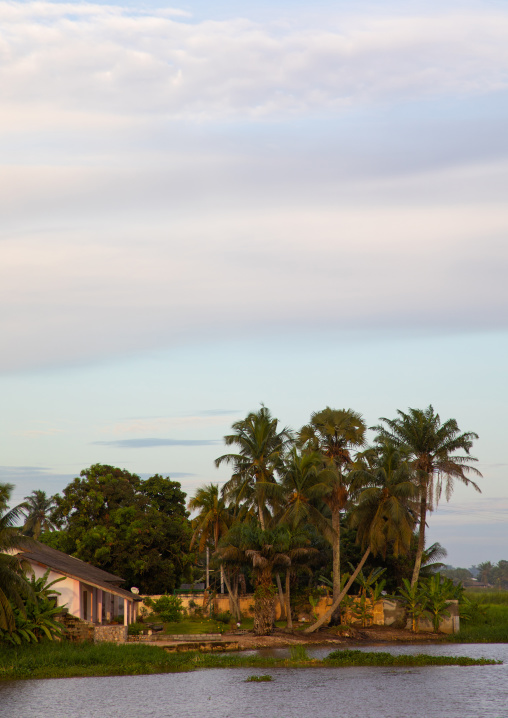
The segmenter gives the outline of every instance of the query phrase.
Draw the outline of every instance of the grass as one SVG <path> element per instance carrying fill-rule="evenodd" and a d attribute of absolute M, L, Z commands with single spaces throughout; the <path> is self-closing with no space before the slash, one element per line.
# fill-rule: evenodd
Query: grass
<path fill-rule="evenodd" d="M 462 643 L 504 643 L 508 642 L 508 603 L 503 602 L 493 603 L 488 603 L 480 599 L 481 605 L 485 607 L 485 616 L 479 616 L 474 620 L 468 622 L 461 620 L 460 627 L 460 631 L 448 637 L 451 642 Z M 473 601 L 479 601 L 478 594 L 468 595 Z"/>
<path fill-rule="evenodd" d="M 422 656 L 392 656 L 387 653 L 373 653 L 346 650 L 333 652 L 325 661 L 309 661 L 304 647 L 300 658 L 292 657 L 288 659 L 264 657 L 256 655 L 244 655 L 237 653 L 200 653 L 195 651 L 183 653 L 168 653 L 158 647 L 136 644 L 129 644 L 48 643 L 15 647 L 0 645 L 0 679 L 39 679 L 73 677 L 152 674 L 187 671 L 206 668 L 259 668 L 324 666 L 335 667 L 357 666 L 464 665 L 481 665 L 496 663 L 494 661 L 456 657 Z"/>
<path fill-rule="evenodd" d="M 409 667 L 432 666 L 459 666 L 490 665 L 497 664 L 502 662 L 489 659 L 475 659 L 467 657 L 437 656 L 424 654 L 410 655 L 393 655 L 387 652 L 365 652 L 357 650 L 345 650 L 333 651 L 323 662 L 325 665 L 342 666 L 346 667 L 353 666 L 378 666 Z"/>
<path fill-rule="evenodd" d="M 482 603 L 491 605 L 494 604 L 501 604 L 508 605 L 508 591 L 489 591 L 482 589 L 470 590 L 469 588 L 465 593 L 466 597 L 473 601 L 478 601 Z"/>
<path fill-rule="evenodd" d="M 209 633 L 220 633 L 229 631 L 229 625 L 210 618 L 195 619 L 193 618 L 187 618 L 178 622 L 164 622 L 164 634 L 180 634 L 185 635 Z M 254 618 L 242 618 L 241 625 L 241 629 L 249 630 L 253 630 Z M 147 624 L 153 623 L 157 624 L 163 623 L 156 614 L 152 614 L 144 620 L 144 624 L 137 624 L 147 626 Z M 285 621 L 276 621 L 275 626 L 283 629 L 286 625 Z"/>

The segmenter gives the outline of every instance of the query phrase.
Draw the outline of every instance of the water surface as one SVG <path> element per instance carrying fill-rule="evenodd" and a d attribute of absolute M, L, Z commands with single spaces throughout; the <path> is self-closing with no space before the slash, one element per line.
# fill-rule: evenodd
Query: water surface
<path fill-rule="evenodd" d="M 508 644 L 362 646 L 362 650 L 386 650 L 392 653 L 421 653 L 494 658 L 506 661 L 502 666 L 397 668 L 211 669 L 187 673 L 142 676 L 23 681 L 0 683 L 0 717 L 5 718 L 203 718 L 346 718 L 508 718 Z M 274 681 L 263 683 L 245 683 L 247 676 L 260 672 L 271 675 Z M 324 657 L 332 650 L 328 647 L 308 651 L 316 657 Z M 285 655 L 281 649 L 276 655 Z"/>

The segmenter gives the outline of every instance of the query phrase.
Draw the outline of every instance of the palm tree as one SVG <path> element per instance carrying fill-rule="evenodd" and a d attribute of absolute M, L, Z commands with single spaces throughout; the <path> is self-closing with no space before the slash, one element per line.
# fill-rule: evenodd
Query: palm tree
<path fill-rule="evenodd" d="M 228 530 L 231 524 L 232 518 L 231 514 L 224 500 L 220 495 L 219 488 L 217 484 L 210 483 L 199 488 L 194 497 L 189 500 L 188 507 L 192 511 L 196 510 L 200 513 L 193 519 L 192 523 L 194 530 L 191 541 L 191 548 L 198 541 L 198 548 L 201 553 L 211 540 L 216 551 L 220 539 Z"/>
<path fill-rule="evenodd" d="M 15 628 L 15 622 L 11 602 L 24 613 L 23 596 L 30 594 L 30 588 L 24 573 L 31 571 L 30 564 L 22 559 L 16 552 L 32 545 L 31 539 L 22 535 L 16 526 L 21 515 L 21 506 L 7 510 L 7 501 L 14 486 L 3 483 L 0 487 L 0 623 L 0 629 L 12 632 Z"/>
<path fill-rule="evenodd" d="M 415 523 L 414 514 L 411 510 L 411 505 L 417 494 L 417 488 L 404 471 L 396 470 L 387 465 L 376 476 L 377 485 L 368 487 L 361 492 L 357 505 L 351 513 L 351 527 L 357 529 L 357 541 L 365 551 L 357 567 L 329 610 L 305 632 L 313 632 L 331 618 L 337 609 L 361 570 L 370 553 L 385 556 L 389 546 L 396 556 L 408 550 L 410 545 Z"/>
<path fill-rule="evenodd" d="M 290 526 L 295 529 L 309 523 L 315 526 L 318 530 L 329 542 L 333 543 L 333 532 L 330 521 L 317 506 L 322 503 L 322 485 L 329 477 L 329 470 L 323 467 L 323 456 L 317 451 L 300 452 L 294 446 L 287 456 L 282 471 L 282 485 L 285 496 L 282 512 L 278 518 L 279 522 Z"/>
<path fill-rule="evenodd" d="M 190 549 L 197 541 L 199 552 L 207 551 L 207 580 L 206 585 L 208 589 L 208 556 L 209 544 L 212 543 L 214 550 L 217 550 L 220 538 L 227 533 L 232 522 L 233 518 L 224 500 L 220 495 L 218 485 L 211 483 L 198 488 L 194 497 L 189 500 L 188 507 L 191 511 L 198 510 L 200 514 L 191 521 L 194 529 L 190 544 Z M 221 566 L 221 582 L 223 591 L 224 577 Z"/>
<path fill-rule="evenodd" d="M 418 544 L 411 585 L 415 586 L 419 577 L 425 544 L 426 519 L 428 510 L 432 510 L 433 499 L 438 502 L 444 485 L 447 500 L 451 497 L 455 478 L 481 492 L 479 488 L 466 474 L 473 473 L 481 477 L 481 473 L 469 463 L 478 460 L 469 455 L 474 439 L 479 438 L 475 432 L 460 433 L 456 419 L 450 419 L 442 424 L 439 416 L 431 405 L 425 410 L 408 408 L 408 414 L 398 410 L 398 417 L 394 419 L 380 418 L 386 424 L 375 427 L 379 432 L 379 439 L 387 438 L 397 446 L 407 452 L 410 458 L 419 492 L 419 519 Z M 457 455 L 456 451 L 464 451 L 466 455 Z"/>
<path fill-rule="evenodd" d="M 352 451 L 364 445 L 366 426 L 361 415 L 351 409 L 336 410 L 326 406 L 326 409 L 312 414 L 310 422 L 300 430 L 298 439 L 301 446 L 310 451 L 317 451 L 321 453 L 326 473 L 321 474 L 321 479 L 313 488 L 314 495 L 319 495 L 329 508 L 331 513 L 332 541 L 332 550 L 333 600 L 337 599 L 341 591 L 340 568 L 340 549 L 341 513 L 346 507 L 350 498 L 359 487 L 351 480 L 350 471 L 353 465 Z"/>
<path fill-rule="evenodd" d="M 283 454 L 287 445 L 292 440 L 291 431 L 287 427 L 278 432 L 278 420 L 272 417 L 268 409 L 264 406 L 257 412 L 252 412 L 244 419 L 233 424 L 234 433 L 223 437 L 227 446 L 238 446 L 238 453 L 226 454 L 217 458 L 214 463 L 219 466 L 224 462 L 234 465 L 233 477 L 224 486 L 225 498 L 234 498 L 237 504 L 244 503 L 256 507 L 261 528 L 266 529 L 267 505 L 278 492 L 275 475 L 281 466 Z"/>
<path fill-rule="evenodd" d="M 23 504 L 21 504 L 23 514 L 26 518 L 22 531 L 26 535 L 38 540 L 42 531 L 55 531 L 58 527 L 50 517 L 51 512 L 56 508 L 56 503 L 54 497 L 47 497 L 46 492 L 41 490 L 33 490 L 31 495 L 27 496 Z"/>
<path fill-rule="evenodd" d="M 218 553 L 223 563 L 236 566 L 250 564 L 253 569 L 255 585 L 254 622 L 254 632 L 258 635 L 268 635 L 273 631 L 274 617 L 274 605 L 276 590 L 273 580 L 275 570 L 282 568 L 287 568 L 302 558 L 318 552 L 307 546 L 301 536 L 293 536 L 287 527 L 280 525 L 272 530 L 264 530 L 257 524 L 236 524 L 230 531 L 219 548 Z"/>

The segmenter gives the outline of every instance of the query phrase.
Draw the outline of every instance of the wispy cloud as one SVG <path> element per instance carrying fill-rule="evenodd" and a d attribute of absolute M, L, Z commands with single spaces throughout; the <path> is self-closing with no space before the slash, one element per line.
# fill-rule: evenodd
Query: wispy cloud
<path fill-rule="evenodd" d="M 119 435 L 126 434 L 155 433 L 153 432 L 161 433 L 167 430 L 176 428 L 191 429 L 199 429 L 217 425 L 222 426 L 226 423 L 224 418 L 237 413 L 229 410 L 217 412 L 213 410 L 200 412 L 196 414 L 164 417 L 165 416 L 153 417 L 144 417 L 127 419 L 102 427 L 102 433 Z"/>
<path fill-rule="evenodd" d="M 139 438 L 137 439 L 130 439 L 107 441 L 98 441 L 92 442 L 93 445 L 108 446 L 118 448 L 152 448 L 156 447 L 193 446 L 206 446 L 219 444 L 220 440 L 204 440 L 198 439 L 194 440 L 176 439 L 148 438 Z"/>
<path fill-rule="evenodd" d="M 315 112 L 321 108 L 340 110 L 353 105 L 453 93 L 481 94 L 506 88 L 508 17 L 500 10 L 429 12 L 417 17 L 401 13 L 397 16 L 336 14 L 329 17 L 326 28 L 299 26 L 296 14 L 288 21 L 261 25 L 246 18 L 209 22 L 191 22 L 157 11 L 133 11 L 128 8 L 76 3 L 0 3 L 0 20 L 4 29 L 1 78 L 4 123 L 28 102 L 47 111 L 52 107 L 55 121 L 63 110 L 78 117 L 82 113 L 146 115 L 152 113 L 200 119 L 245 115 L 263 117 L 290 113 Z"/>

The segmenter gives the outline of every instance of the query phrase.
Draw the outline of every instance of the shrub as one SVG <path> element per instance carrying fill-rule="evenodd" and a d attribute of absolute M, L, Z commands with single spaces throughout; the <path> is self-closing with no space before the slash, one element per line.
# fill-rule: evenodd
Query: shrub
<path fill-rule="evenodd" d="M 150 599 L 153 612 L 159 616 L 165 622 L 177 622 L 182 620 L 183 614 L 182 602 L 179 597 L 170 595 L 164 595 L 154 601 Z"/>
<path fill-rule="evenodd" d="M 229 611 L 224 611 L 226 612 L 220 612 L 215 614 L 214 616 L 215 620 L 221 623 L 229 625 L 230 624 L 234 621 L 234 619 L 232 615 Z"/>

